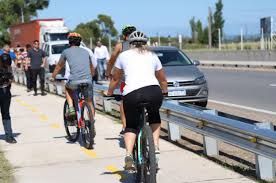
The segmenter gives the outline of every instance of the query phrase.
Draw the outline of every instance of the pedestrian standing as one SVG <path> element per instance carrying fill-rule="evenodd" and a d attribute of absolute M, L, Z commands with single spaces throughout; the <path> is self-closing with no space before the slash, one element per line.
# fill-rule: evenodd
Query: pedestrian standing
<path fill-rule="evenodd" d="M 30 92 L 32 90 L 33 86 L 32 81 L 33 83 L 32 78 L 32 74 L 31 70 L 30 59 L 28 57 L 28 53 L 31 49 L 31 45 L 29 44 L 27 44 L 25 49 L 23 53 L 21 54 L 23 61 L 23 67 L 25 72 L 27 83 L 27 92 Z"/>
<path fill-rule="evenodd" d="M 5 52 L 1 53 L 0 60 L 0 105 L 2 120 L 4 128 L 6 140 L 6 142 L 11 143 L 17 143 L 17 142 L 13 136 L 13 132 L 12 130 L 10 112 L 9 112 L 11 100 L 11 92 L 10 92 L 12 80 L 13 80 L 12 70 L 11 66 L 12 60 L 9 52 L 3 51 Z"/>
<path fill-rule="evenodd" d="M 33 48 L 29 51 L 28 52 L 28 56 L 30 59 L 30 66 L 31 64 L 33 86 L 34 92 L 34 96 L 37 96 L 37 76 L 39 76 L 40 81 L 41 95 L 43 96 L 47 95 L 44 89 L 45 77 L 45 70 L 44 68 L 46 60 L 46 55 L 44 51 L 39 48 L 39 41 L 37 40 L 36 39 L 33 43 Z"/>
<path fill-rule="evenodd" d="M 106 46 L 102 45 L 101 41 L 98 41 L 94 51 L 94 55 L 96 60 L 97 60 L 97 71 L 99 80 L 103 80 L 105 77 L 105 73 L 107 61 L 110 59 L 110 56 Z"/>

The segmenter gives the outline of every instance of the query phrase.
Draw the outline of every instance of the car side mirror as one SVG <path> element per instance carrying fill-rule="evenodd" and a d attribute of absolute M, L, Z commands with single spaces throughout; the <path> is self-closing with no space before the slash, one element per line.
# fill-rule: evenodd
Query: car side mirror
<path fill-rule="evenodd" d="M 199 66 L 200 64 L 201 63 L 197 60 L 193 60 L 193 62 L 195 66 Z"/>

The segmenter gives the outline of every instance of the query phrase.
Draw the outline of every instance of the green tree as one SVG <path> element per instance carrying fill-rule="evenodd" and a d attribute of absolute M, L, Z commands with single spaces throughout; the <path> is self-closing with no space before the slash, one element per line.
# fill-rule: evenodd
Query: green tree
<path fill-rule="evenodd" d="M 196 40 L 200 43 L 203 43 L 203 35 L 204 37 L 203 32 L 202 24 L 200 20 L 198 20 L 196 24 L 197 38 L 199 40 Z"/>
<path fill-rule="evenodd" d="M 221 29 L 221 37 L 222 35 L 225 21 L 223 17 L 223 5 L 222 0 L 218 0 L 218 1 L 215 6 L 216 6 L 216 10 L 213 15 L 212 33 L 212 43 L 214 46 L 218 46 L 219 39 L 218 30 L 219 29 Z"/>
<path fill-rule="evenodd" d="M 16 24 L 21 22 L 21 15 L 24 14 L 24 21 L 30 21 L 32 17 L 37 16 L 37 10 L 41 10 L 48 7 L 49 3 L 49 0 L 0 0 L 0 45 L 2 45 L 6 43 L 9 43 L 8 29 L 11 25 Z"/>
<path fill-rule="evenodd" d="M 86 23 L 82 23 L 78 25 L 77 26 L 75 30 L 77 32 L 81 34 L 85 43 L 88 44 L 91 37 L 94 42 L 97 40 L 100 40 L 104 43 L 102 44 L 108 45 L 108 37 L 111 36 L 111 38 L 114 38 L 119 34 L 114 26 L 114 22 L 111 18 L 110 16 L 101 14 L 97 16 L 97 19 L 91 21 Z"/>
<path fill-rule="evenodd" d="M 195 17 L 192 17 L 190 21 L 189 20 L 191 30 L 192 38 L 193 41 L 196 42 L 196 24 Z"/>
<path fill-rule="evenodd" d="M 77 32 L 81 34 L 83 39 L 84 43 L 89 44 L 90 40 L 91 37 L 93 41 L 94 40 L 97 40 L 100 36 L 101 38 L 101 31 L 98 25 L 97 20 L 93 20 L 93 21 L 88 22 L 84 24 L 85 23 L 82 23 L 78 25 L 77 26 L 75 30 Z"/>

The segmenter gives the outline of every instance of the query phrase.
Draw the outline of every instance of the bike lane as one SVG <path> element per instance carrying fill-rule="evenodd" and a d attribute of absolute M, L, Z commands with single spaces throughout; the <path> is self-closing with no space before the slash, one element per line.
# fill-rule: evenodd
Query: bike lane
<path fill-rule="evenodd" d="M 129 183 L 134 182 L 133 175 L 128 174 L 123 171 L 123 163 L 125 153 L 123 139 L 118 135 L 121 129 L 121 125 L 113 119 L 99 113 L 96 114 L 96 128 L 97 134 L 93 150 L 87 150 L 78 143 L 69 143 L 65 137 L 66 134 L 63 125 L 63 121 L 62 117 L 64 98 L 52 95 L 46 97 L 38 96 L 34 96 L 30 93 L 26 93 L 25 88 L 14 84 L 12 89 L 13 95 L 11 109 L 12 122 L 18 143 L 11 145 L 7 144 L 3 141 L 0 141 L 0 145 L 7 158 L 15 168 L 14 171 L 16 182 L 23 183 L 59 183 L 66 182 L 68 183 L 82 181 L 98 183 L 111 183 L 122 182 Z M 164 183 L 175 182 L 173 183 L 192 182 L 208 182 L 213 183 L 226 182 L 237 183 L 242 182 L 244 183 L 255 182 L 240 175 L 222 167 L 193 153 L 182 149 L 162 139 L 160 145 L 161 150 L 160 163 L 161 168 L 157 176 L 157 182 Z M 0 126 L 0 132 L 3 131 L 1 124 Z"/>

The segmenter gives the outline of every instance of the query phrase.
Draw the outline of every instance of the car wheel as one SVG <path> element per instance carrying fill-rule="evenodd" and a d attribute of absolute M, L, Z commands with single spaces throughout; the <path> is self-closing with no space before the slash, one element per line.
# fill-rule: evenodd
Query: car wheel
<path fill-rule="evenodd" d="M 201 102 L 195 102 L 195 105 L 202 107 L 206 107 L 208 102 L 209 101 L 203 101 Z"/>

